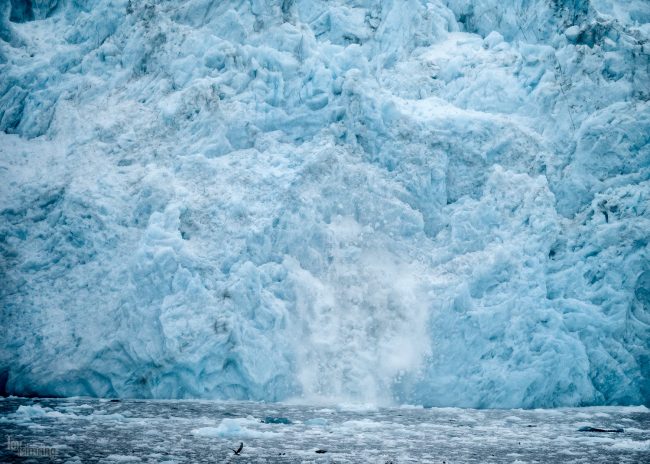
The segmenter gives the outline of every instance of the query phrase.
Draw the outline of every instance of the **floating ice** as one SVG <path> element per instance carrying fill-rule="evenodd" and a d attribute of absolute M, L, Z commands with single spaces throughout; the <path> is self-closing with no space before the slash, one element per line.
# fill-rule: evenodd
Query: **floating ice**
<path fill-rule="evenodd" d="M 204 427 L 192 430 L 192 434 L 203 437 L 237 438 L 252 438 L 269 437 L 275 434 L 272 432 L 255 430 L 256 420 L 243 418 L 232 419 L 224 418 L 217 427 Z"/>
<path fill-rule="evenodd" d="M 116 404 L 88 398 L 66 399 L 41 399 L 42 408 L 57 412 L 67 410 L 71 404 L 89 404 L 93 410 L 104 415 L 118 413 L 131 419 L 124 422 L 109 421 L 98 425 L 65 419 L 65 413 L 58 417 L 40 416 L 25 424 L 7 419 L 21 406 L 30 406 L 31 400 L 24 398 L 0 400 L 0 423 L 6 435 L 27 445 L 43 445 L 57 449 L 56 462 L 103 462 L 109 455 L 132 456 L 143 461 L 209 463 L 229 461 L 235 462 L 233 451 L 242 446 L 241 459 L 247 462 L 314 462 L 316 449 L 327 450 L 327 460 L 340 463 L 377 462 L 474 462 L 478 456 L 488 456 L 496 462 L 512 462 L 515 456 L 523 462 L 537 461 L 542 454 L 547 462 L 561 462 L 569 459 L 593 463 L 644 462 L 650 440 L 650 412 L 647 408 L 631 407 L 566 408 L 532 410 L 471 409 L 451 408 L 378 408 L 373 411 L 345 411 L 317 412 L 313 406 L 306 406 L 252 402 L 125 400 Z M 583 415 L 589 416 L 592 425 L 607 429 L 624 428 L 623 433 L 580 433 L 577 421 Z M 269 425 L 258 419 L 270 415 L 295 419 L 293 425 Z M 16 461 L 16 448 L 2 446 L 0 450 L 0 462 Z M 308 420 L 317 418 L 317 413 L 327 417 L 327 427 L 308 426 Z"/>

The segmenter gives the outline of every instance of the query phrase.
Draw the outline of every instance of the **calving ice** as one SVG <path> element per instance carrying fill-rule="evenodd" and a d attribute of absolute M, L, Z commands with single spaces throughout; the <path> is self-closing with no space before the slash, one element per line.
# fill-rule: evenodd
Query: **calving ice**
<path fill-rule="evenodd" d="M 13 0 L 2 3 L 0 15 L 0 386 L 5 395 L 224 399 L 513 408 L 650 404 L 650 57 L 650 4 L 641 0 L 479 0 L 377 0 L 167 1 L 141 0 Z"/>

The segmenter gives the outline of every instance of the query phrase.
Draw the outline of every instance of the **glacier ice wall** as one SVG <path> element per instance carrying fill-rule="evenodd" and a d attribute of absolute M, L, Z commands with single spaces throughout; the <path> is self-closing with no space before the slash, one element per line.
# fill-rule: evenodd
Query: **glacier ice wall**
<path fill-rule="evenodd" d="M 0 285 L 1 312 L 0 386 L 5 393 L 170 398 L 300 399 L 488 407 L 519 407 L 650 403 L 650 56 L 650 4 L 642 0 L 334 0 L 188 0 L 11 0 L 0 7 Z"/>

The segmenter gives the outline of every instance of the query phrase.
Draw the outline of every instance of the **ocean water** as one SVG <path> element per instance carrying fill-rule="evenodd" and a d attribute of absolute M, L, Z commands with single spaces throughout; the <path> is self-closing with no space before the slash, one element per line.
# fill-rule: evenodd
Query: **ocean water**
<path fill-rule="evenodd" d="M 96 397 L 330 402 L 494 408 L 650 405 L 650 2 L 642 0 L 38 0 L 28 2 L 0 1 L 0 394 Z"/>
<path fill-rule="evenodd" d="M 161 463 L 438 463 L 635 463 L 650 462 L 650 410 L 644 407 L 603 407 L 526 410 L 518 409 L 490 410 L 408 407 L 386 408 L 358 405 L 292 405 L 275 403 L 149 400 L 101 400 L 85 398 L 47 399 L 8 398 L 0 400 L 0 429 L 3 441 L 0 451 L 0 462 L 107 463 L 124 462 Z M 611 432 L 580 431 L 588 427 Z M 232 451 L 244 445 L 238 456 Z"/>

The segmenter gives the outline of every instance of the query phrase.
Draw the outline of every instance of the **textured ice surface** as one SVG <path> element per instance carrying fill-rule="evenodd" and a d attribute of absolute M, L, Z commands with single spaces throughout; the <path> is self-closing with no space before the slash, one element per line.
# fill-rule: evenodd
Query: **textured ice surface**
<path fill-rule="evenodd" d="M 287 399 L 489 407 L 522 407 L 650 403 L 650 144 L 650 4 L 644 1 L 574 0 L 390 1 L 259 0 L 241 1 L 40 0 L 21 10 L 22 2 L 3 2 L 0 19 L 0 290 L 1 303 L 0 382 L 8 393 L 168 398 Z"/>
<path fill-rule="evenodd" d="M 27 399 L 10 398 L 0 401 L 0 427 L 12 446 L 0 446 L 0 461 L 5 462 L 26 462 L 24 455 L 39 449 L 50 452 L 48 462 L 73 463 L 77 462 L 216 463 L 438 463 L 597 463 L 643 463 L 650 450 L 650 411 L 644 407 L 605 407 L 545 410 L 477 410 L 454 408 L 379 408 L 362 410 L 339 407 L 329 409 L 302 405 L 198 401 L 154 401 L 131 400 L 116 402 L 78 398 L 57 400 L 43 399 L 35 403 Z M 265 424 L 263 418 L 269 414 L 280 415 L 291 420 L 290 424 Z M 622 430 L 615 433 L 581 432 L 584 427 Z M 241 442 L 244 447 L 238 457 L 230 450 L 239 448 Z"/>

